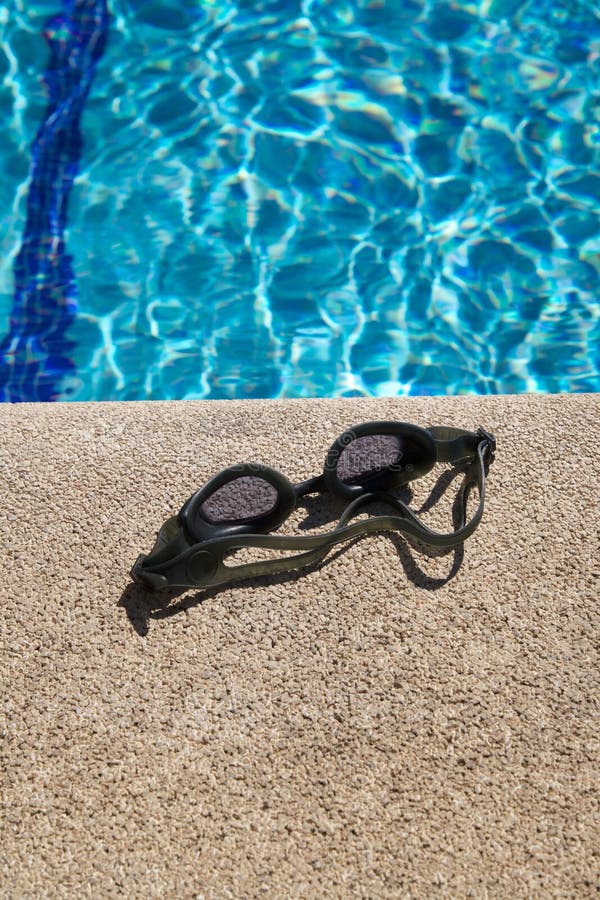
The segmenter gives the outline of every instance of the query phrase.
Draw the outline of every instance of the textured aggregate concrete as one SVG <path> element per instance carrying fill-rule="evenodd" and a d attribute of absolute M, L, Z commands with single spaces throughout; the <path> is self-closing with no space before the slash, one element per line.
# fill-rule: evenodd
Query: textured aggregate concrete
<path fill-rule="evenodd" d="M 9 898 L 68 897 L 574 897 L 595 895 L 599 887 L 598 752 L 598 650 L 600 450 L 600 397 L 579 395 L 330 401 L 26 405 L 0 407 L 1 548 L 0 895 Z M 259 579 L 219 591 L 193 592 L 155 602 L 127 577 L 137 553 L 149 549 L 159 524 L 205 479 L 223 466 L 246 459 L 266 461 L 297 481 L 318 472 L 333 438 L 347 426 L 372 418 L 395 418 L 422 424 L 484 425 L 497 433 L 499 453 L 490 473 L 485 519 L 462 551 L 433 556 L 395 536 L 376 535 L 356 542 L 303 574 Z M 448 522 L 457 480 L 425 518 Z M 413 505 L 421 507 L 438 473 L 415 485 Z"/>

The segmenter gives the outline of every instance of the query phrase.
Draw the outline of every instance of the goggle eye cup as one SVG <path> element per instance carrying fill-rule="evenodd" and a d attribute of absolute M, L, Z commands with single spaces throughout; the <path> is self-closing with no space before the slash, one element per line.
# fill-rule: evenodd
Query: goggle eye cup
<path fill-rule="evenodd" d="M 354 497 L 366 492 L 390 490 L 424 474 L 432 468 L 436 459 L 435 442 L 429 431 L 406 423 L 388 422 L 377 422 L 351 428 L 339 437 L 329 452 L 325 468 L 325 478 L 329 488 L 334 492 L 346 497 Z"/>
<path fill-rule="evenodd" d="M 179 521 L 197 542 L 220 536 L 249 533 L 266 533 L 276 528 L 288 517 L 296 502 L 293 485 L 282 474 L 271 468 L 260 464 L 247 463 L 231 467 L 221 472 L 210 480 L 186 502 L 179 515 Z"/>

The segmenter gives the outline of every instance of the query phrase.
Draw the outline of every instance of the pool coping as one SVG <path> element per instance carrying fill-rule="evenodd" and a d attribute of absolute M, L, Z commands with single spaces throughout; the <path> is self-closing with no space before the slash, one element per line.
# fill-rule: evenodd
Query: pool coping
<path fill-rule="evenodd" d="M 593 639 L 598 627 L 600 507 L 600 394 L 261 401 L 206 401 L 0 405 L 0 459 L 3 475 L 0 535 L 6 562 L 0 587 L 6 655 L 2 681 L 5 711 L 2 743 L 4 826 L 0 889 L 10 895 L 92 893 L 315 896 L 470 894 L 587 896 L 595 885 L 594 851 L 599 835 L 594 802 L 597 682 Z M 136 553 L 146 549 L 160 523 L 209 474 L 251 452 L 295 478 L 314 474 L 332 440 L 344 427 L 372 418 L 490 428 L 499 438 L 483 522 L 458 554 L 431 558 L 401 540 L 380 535 L 360 541 L 297 578 L 268 578 L 155 606 L 127 576 Z"/>

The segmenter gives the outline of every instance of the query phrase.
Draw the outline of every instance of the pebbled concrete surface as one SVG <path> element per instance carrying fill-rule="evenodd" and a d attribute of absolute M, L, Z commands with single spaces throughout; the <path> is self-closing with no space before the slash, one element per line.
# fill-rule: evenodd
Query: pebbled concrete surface
<path fill-rule="evenodd" d="M 5 897 L 572 897 L 594 896 L 599 886 L 598 751 L 598 603 L 600 591 L 600 397 L 532 395 L 418 399 L 31 405 L 0 406 L 0 634 L 3 660 L 0 675 L 0 896 Z M 398 537 L 378 535 L 357 542 L 300 575 L 271 577 L 207 593 L 192 591 L 159 604 L 130 583 L 127 572 L 138 552 L 149 550 L 158 526 L 211 474 L 232 462 L 258 458 L 298 481 L 319 471 L 330 443 L 347 426 L 373 418 L 395 418 L 422 424 L 484 425 L 497 433 L 499 454 L 491 470 L 485 519 L 462 551 L 432 557 Z M 448 523 L 456 481 L 425 519 Z M 414 486 L 413 506 L 420 508 L 436 479 L 433 474 Z"/>

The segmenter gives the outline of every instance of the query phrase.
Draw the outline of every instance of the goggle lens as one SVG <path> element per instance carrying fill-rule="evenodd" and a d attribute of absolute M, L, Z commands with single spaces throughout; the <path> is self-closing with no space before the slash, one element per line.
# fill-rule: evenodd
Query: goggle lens
<path fill-rule="evenodd" d="M 215 490 L 202 504 L 200 508 L 201 515 L 211 524 L 233 523 L 262 517 L 272 512 L 276 507 L 279 496 L 277 489 L 271 484 L 259 476 L 242 476 L 232 480 Z"/>
<path fill-rule="evenodd" d="M 340 481 L 348 485 L 356 485 L 370 480 L 377 475 L 383 472 L 393 471 L 396 467 L 401 466 L 404 455 L 404 440 L 401 435 L 387 434 L 373 434 L 356 438 L 343 449 L 337 462 L 337 474 Z"/>

